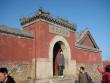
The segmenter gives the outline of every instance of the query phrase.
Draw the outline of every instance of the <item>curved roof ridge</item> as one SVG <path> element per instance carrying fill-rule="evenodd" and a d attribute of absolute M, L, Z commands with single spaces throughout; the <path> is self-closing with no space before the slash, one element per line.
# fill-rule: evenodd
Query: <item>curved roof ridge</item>
<path fill-rule="evenodd" d="M 21 25 L 24 25 L 37 19 L 43 19 L 47 21 L 53 22 L 54 23 L 68 28 L 72 30 L 76 31 L 76 25 L 68 22 L 69 21 L 65 21 L 67 20 L 57 18 L 50 15 L 50 13 L 46 12 L 43 10 L 39 9 L 37 14 L 33 16 L 25 17 L 20 18 Z"/>

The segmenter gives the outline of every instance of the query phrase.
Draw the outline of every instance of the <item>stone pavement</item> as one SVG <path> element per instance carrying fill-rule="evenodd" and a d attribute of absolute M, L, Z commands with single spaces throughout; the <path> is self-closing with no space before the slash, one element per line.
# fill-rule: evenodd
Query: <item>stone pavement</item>
<path fill-rule="evenodd" d="M 54 77 L 56 78 L 42 80 L 36 81 L 36 83 L 78 83 L 78 81 L 72 78 L 70 78 L 64 77 L 64 78 L 60 80 L 60 79 L 57 78 L 59 77 Z M 92 83 L 101 83 L 101 81 L 100 80 L 96 80 Z"/>

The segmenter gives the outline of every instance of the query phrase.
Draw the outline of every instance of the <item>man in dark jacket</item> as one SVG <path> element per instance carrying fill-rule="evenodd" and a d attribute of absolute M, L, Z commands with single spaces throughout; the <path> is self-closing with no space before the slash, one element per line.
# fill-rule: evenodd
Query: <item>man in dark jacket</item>
<path fill-rule="evenodd" d="M 58 76 L 62 78 L 63 76 L 63 72 L 65 61 L 63 53 L 62 49 L 61 51 L 60 49 L 59 53 L 58 53 L 56 58 L 58 67 Z"/>
<path fill-rule="evenodd" d="M 89 73 L 85 72 L 85 68 L 84 67 L 80 67 L 79 78 L 79 83 L 92 83 L 92 79 L 91 78 L 88 74 Z"/>
<path fill-rule="evenodd" d="M 7 68 L 0 68 L 0 83 L 15 83 L 14 79 L 10 76 L 9 77 Z"/>

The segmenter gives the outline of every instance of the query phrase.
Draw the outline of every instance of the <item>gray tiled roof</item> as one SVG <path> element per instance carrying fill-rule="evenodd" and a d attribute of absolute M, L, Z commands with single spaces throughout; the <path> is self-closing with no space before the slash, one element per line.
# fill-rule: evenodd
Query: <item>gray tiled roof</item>
<path fill-rule="evenodd" d="M 32 38 L 33 38 L 33 37 L 32 33 L 31 33 L 21 30 L 13 28 L 11 28 L 5 25 L 0 25 L 0 33 L 3 33 L 10 34 L 23 37 Z"/>
<path fill-rule="evenodd" d="M 87 27 L 86 29 L 85 29 L 81 32 L 75 32 L 75 38 L 77 44 L 84 36 L 89 30 Z"/>
<path fill-rule="evenodd" d="M 20 19 L 21 25 L 24 25 L 33 21 L 37 19 L 43 19 L 50 22 L 63 26 L 71 30 L 76 31 L 76 25 L 71 23 L 70 23 L 64 19 L 60 19 L 53 16 L 49 16 L 51 15 L 43 10 L 39 9 L 38 13 L 36 15 L 27 17 L 23 17 Z"/>
<path fill-rule="evenodd" d="M 80 40 L 85 36 L 85 34 L 90 30 L 87 28 L 85 29 L 81 32 L 75 32 L 75 46 L 81 48 L 94 51 L 99 51 L 99 49 L 97 45 L 95 46 L 98 48 L 94 48 L 83 45 L 79 44 Z"/>
<path fill-rule="evenodd" d="M 76 47 L 89 50 L 94 51 L 100 51 L 99 48 L 93 48 L 88 46 L 77 44 L 75 44 Z"/>
<path fill-rule="evenodd" d="M 80 38 L 81 32 L 75 32 L 75 42 L 78 42 L 79 38 Z"/>

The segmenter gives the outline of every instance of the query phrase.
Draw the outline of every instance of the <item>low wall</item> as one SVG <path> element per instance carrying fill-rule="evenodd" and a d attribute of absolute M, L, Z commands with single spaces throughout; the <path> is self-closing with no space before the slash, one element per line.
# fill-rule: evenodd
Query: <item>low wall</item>
<path fill-rule="evenodd" d="M 0 63 L 0 69 L 2 67 L 6 67 L 8 69 L 9 73 L 9 75 L 10 75 L 15 79 L 16 83 L 30 83 L 31 75 L 32 70 L 31 72 L 32 68 L 31 70 L 32 66 L 32 64 L 30 63 Z"/>
<path fill-rule="evenodd" d="M 53 79 L 53 69 L 52 62 L 47 59 L 37 59 L 36 68 L 36 79 L 34 79 L 35 71 L 35 64 L 32 63 L 36 63 L 34 61 L 31 63 L 0 63 L 0 67 L 5 67 L 9 70 L 9 74 L 16 80 L 16 83 L 33 83 L 34 81 L 34 80 L 38 83 L 45 83 L 49 82 L 49 79 Z M 79 70 L 78 72 L 79 67 L 84 66 L 85 68 L 85 69 L 92 78 L 95 83 L 95 81 L 99 81 L 101 80 L 101 76 L 99 72 L 97 70 L 97 66 L 99 65 L 103 65 L 101 64 L 76 64 L 74 61 L 72 61 L 68 63 L 68 65 L 67 70 L 69 71 L 65 71 L 65 77 L 69 77 L 71 75 L 73 80 L 78 80 L 78 76 Z M 74 62 L 74 64 L 72 63 Z M 41 82 L 42 81 L 44 82 Z"/>
<path fill-rule="evenodd" d="M 85 71 L 88 72 L 88 73 L 91 77 L 93 81 L 96 81 L 101 80 L 101 74 L 98 72 L 97 67 L 99 64 L 101 66 L 103 64 L 100 63 L 98 64 L 77 64 L 77 78 L 75 79 L 78 79 L 79 70 L 78 72 L 80 66 L 81 68 L 81 66 L 85 67 Z"/>
<path fill-rule="evenodd" d="M 53 74 L 53 61 L 48 60 L 50 59 L 44 58 L 39 58 L 38 60 L 37 58 L 36 68 L 37 66 L 36 71 L 36 75 L 38 76 L 36 76 L 38 80 L 46 79 L 50 79 L 54 77 Z M 64 64 L 66 65 L 64 71 L 64 76 L 69 77 L 67 76 L 72 77 L 75 75 L 76 69 L 76 62 L 73 60 L 69 61 Z"/>

